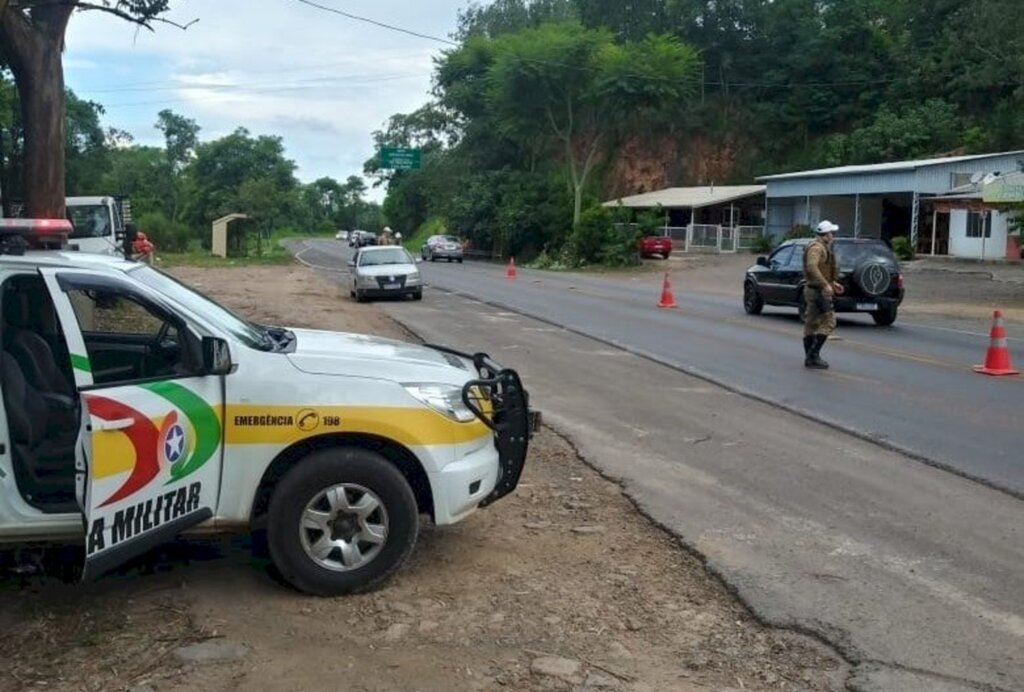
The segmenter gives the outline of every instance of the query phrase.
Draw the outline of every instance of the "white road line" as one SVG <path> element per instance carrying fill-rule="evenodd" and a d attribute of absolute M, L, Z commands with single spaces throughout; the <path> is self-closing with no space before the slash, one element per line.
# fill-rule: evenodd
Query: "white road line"
<path fill-rule="evenodd" d="M 294 258 L 304 265 L 308 267 L 325 271 L 339 273 L 345 273 L 347 270 L 337 267 L 329 267 L 312 263 L 302 259 L 302 255 L 311 250 L 315 250 L 317 248 L 310 246 L 306 246 L 307 241 L 301 241 L 304 249 L 294 254 Z"/>
<path fill-rule="evenodd" d="M 903 321 L 902 324 L 909 326 L 948 332 L 978 337 L 989 338 L 990 333 L 982 333 L 961 329 L 923 324 Z M 1014 341 L 1024 341 L 1024 338 L 1018 337 L 1008 337 L 1006 339 Z"/>

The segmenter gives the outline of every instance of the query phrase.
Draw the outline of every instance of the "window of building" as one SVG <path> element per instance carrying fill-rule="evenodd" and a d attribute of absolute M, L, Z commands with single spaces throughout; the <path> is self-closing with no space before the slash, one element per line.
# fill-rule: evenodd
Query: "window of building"
<path fill-rule="evenodd" d="M 991 231 L 992 221 L 990 212 L 968 212 L 966 237 L 971 238 L 991 238 Z"/>

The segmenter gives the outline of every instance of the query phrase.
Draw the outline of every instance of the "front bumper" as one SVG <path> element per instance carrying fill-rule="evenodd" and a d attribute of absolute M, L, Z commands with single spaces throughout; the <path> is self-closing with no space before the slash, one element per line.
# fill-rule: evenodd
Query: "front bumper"
<path fill-rule="evenodd" d="M 422 286 L 418 284 L 416 285 L 393 289 L 368 288 L 364 289 L 359 289 L 365 298 L 383 298 L 401 296 L 410 296 L 418 294 L 422 292 Z"/>
<path fill-rule="evenodd" d="M 468 354 L 437 345 L 428 345 L 430 348 L 466 359 L 473 363 L 480 378 L 465 383 L 462 394 L 463 401 L 485 425 L 492 430 L 499 459 L 499 474 L 493 490 L 481 500 L 478 506 L 486 506 L 512 492 L 517 486 L 525 464 L 530 440 L 541 424 L 541 412 L 530 409 L 528 392 L 524 388 L 517 372 L 499 365 L 484 353 Z"/>
<path fill-rule="evenodd" d="M 439 259 L 463 259 L 463 250 L 438 250 L 431 251 L 430 256 Z"/>

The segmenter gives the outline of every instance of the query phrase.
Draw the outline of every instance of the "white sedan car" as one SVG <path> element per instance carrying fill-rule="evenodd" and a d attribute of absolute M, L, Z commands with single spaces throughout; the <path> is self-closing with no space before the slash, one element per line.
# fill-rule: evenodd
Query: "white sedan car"
<path fill-rule="evenodd" d="M 351 279 L 350 294 L 358 303 L 373 298 L 410 296 L 415 300 L 422 300 L 422 281 L 420 273 L 416 265 L 419 260 L 414 259 L 409 252 L 400 246 L 367 246 L 359 249 L 355 256 L 348 264 Z"/>

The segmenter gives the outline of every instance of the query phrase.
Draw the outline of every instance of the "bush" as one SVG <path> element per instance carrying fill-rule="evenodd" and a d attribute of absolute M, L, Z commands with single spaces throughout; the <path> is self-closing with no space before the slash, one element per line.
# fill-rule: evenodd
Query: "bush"
<path fill-rule="evenodd" d="M 141 216 L 135 225 L 138 231 L 145 233 L 150 241 L 154 244 L 158 253 L 162 251 L 176 253 L 187 252 L 192 235 L 187 225 L 170 220 L 161 212 L 151 212 Z"/>
<path fill-rule="evenodd" d="M 637 242 L 642 232 L 638 228 L 631 226 L 612 226 L 608 232 L 599 254 L 599 260 L 602 265 L 613 267 L 631 266 L 640 264 Z"/>
<path fill-rule="evenodd" d="M 898 236 L 892 238 L 891 245 L 893 252 L 900 261 L 909 261 L 914 259 L 915 253 L 910 241 L 906 236 Z"/>
<path fill-rule="evenodd" d="M 774 248 L 774 240 L 770 235 L 762 234 L 756 237 L 755 237 L 751 246 L 751 253 L 761 255 L 770 253 Z"/>
<path fill-rule="evenodd" d="M 814 234 L 809 226 L 805 224 L 795 224 L 785 236 L 785 240 L 789 240 L 801 238 L 809 238 L 814 236 Z"/>
<path fill-rule="evenodd" d="M 566 254 L 577 264 L 581 266 L 598 262 L 603 248 L 607 241 L 610 232 L 614 227 L 612 213 L 606 208 L 599 206 L 589 208 L 583 212 L 579 222 L 569 235 L 565 245 Z"/>

